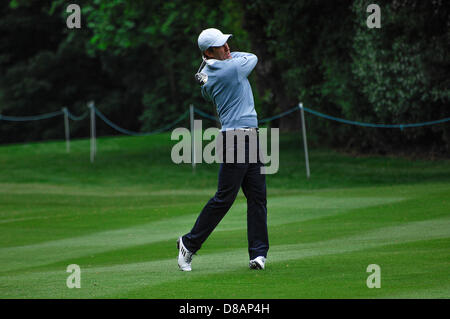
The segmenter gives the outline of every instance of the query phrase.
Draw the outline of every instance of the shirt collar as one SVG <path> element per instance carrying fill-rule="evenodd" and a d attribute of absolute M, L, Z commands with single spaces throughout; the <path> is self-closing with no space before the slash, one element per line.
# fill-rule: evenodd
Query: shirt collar
<path fill-rule="evenodd" d="M 206 62 L 208 65 L 212 65 L 219 60 L 216 59 L 207 59 Z"/>

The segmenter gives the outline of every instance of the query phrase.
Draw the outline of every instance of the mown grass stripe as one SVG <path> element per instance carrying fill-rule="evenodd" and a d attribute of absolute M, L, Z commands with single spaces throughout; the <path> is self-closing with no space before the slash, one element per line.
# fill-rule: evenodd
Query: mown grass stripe
<path fill-rule="evenodd" d="M 0 248 L 0 262 L 3 266 L 0 271 L 8 271 L 20 268 L 42 265 L 58 261 L 121 248 L 158 242 L 175 238 L 188 231 L 195 221 L 197 214 L 192 214 L 155 221 L 142 225 L 115 230 L 98 232 L 90 235 L 45 242 L 37 244 L 4 248 Z M 392 198 L 358 198 L 346 201 L 335 198 L 323 198 L 312 196 L 293 197 L 285 197 L 272 199 L 268 209 L 271 211 L 269 218 L 270 226 L 315 219 L 342 213 L 349 209 L 373 206 L 396 201 Z M 247 228 L 245 220 L 246 203 L 236 203 L 219 226 L 216 231 L 226 231 L 243 229 Z M 28 256 L 25 260 L 24 256 Z"/>
<path fill-rule="evenodd" d="M 30 287 L 28 292 L 22 291 L 21 297 L 29 297 L 36 295 L 50 297 L 65 297 L 69 298 L 88 297 L 107 297 L 127 290 L 158 285 L 164 282 L 180 280 L 194 276 L 234 271 L 244 271 L 247 267 L 247 253 L 245 249 L 236 249 L 225 254 L 219 252 L 195 258 L 193 264 L 194 271 L 190 273 L 182 273 L 177 269 L 176 260 L 176 251 L 174 247 L 174 258 L 148 262 L 124 264 L 105 267 L 85 267 L 81 264 L 84 283 L 84 290 L 70 290 L 65 287 L 65 279 L 68 275 L 61 271 L 53 271 L 33 272 L 10 276 L 2 276 L 3 296 L 16 297 L 17 288 L 25 283 Z M 386 227 L 356 236 L 307 244 L 285 245 L 271 247 L 268 263 L 276 264 L 280 262 L 333 254 L 345 253 L 389 245 L 416 241 L 450 237 L 450 218 L 441 218 L 439 219 L 408 223 L 393 227 Z"/>

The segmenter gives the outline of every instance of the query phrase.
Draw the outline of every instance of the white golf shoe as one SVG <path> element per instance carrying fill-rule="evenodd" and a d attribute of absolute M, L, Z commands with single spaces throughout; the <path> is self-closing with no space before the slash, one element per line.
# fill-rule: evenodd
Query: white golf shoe
<path fill-rule="evenodd" d="M 264 269 L 265 265 L 265 260 L 267 259 L 263 256 L 259 256 L 254 259 L 250 260 L 249 264 L 249 268 L 252 269 Z"/>
<path fill-rule="evenodd" d="M 181 271 L 191 271 L 191 264 L 193 253 L 190 252 L 184 245 L 181 236 L 177 241 L 177 249 L 179 250 L 178 261 L 178 265 Z"/>

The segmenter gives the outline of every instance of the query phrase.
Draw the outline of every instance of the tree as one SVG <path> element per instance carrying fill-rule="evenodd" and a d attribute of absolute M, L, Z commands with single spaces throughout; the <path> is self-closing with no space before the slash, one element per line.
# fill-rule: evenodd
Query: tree
<path fill-rule="evenodd" d="M 352 8 L 357 18 L 355 25 L 356 31 L 353 42 L 354 53 L 351 67 L 356 80 L 360 84 L 359 88 L 364 98 L 371 107 L 365 117 L 370 121 L 385 123 L 415 123 L 436 120 L 448 116 L 447 107 L 450 95 L 450 80 L 447 73 L 450 65 L 448 58 L 450 33 L 448 25 L 450 11 L 441 1 L 424 2 L 412 0 L 396 1 L 383 1 L 379 3 L 382 10 L 382 28 L 368 30 L 364 18 L 367 15 L 364 10 L 370 2 L 360 0 L 354 2 Z M 389 151 L 399 146 L 412 148 L 433 149 L 438 152 L 449 152 L 450 132 L 447 124 L 434 126 L 385 132 L 377 131 L 370 135 L 366 134 L 364 138 L 371 141 L 374 148 Z M 361 111 L 354 104 L 348 112 L 354 116 L 363 116 Z"/>

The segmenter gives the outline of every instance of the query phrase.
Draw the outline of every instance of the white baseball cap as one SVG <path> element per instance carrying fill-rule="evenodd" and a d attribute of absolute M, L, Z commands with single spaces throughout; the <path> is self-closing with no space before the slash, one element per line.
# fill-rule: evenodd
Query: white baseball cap
<path fill-rule="evenodd" d="M 210 29 L 206 29 L 201 32 L 198 38 L 198 45 L 201 51 L 203 52 L 209 48 L 210 47 L 219 47 L 225 44 L 232 35 L 233 34 L 223 34 L 220 30 L 213 28 L 208 28 Z"/>

